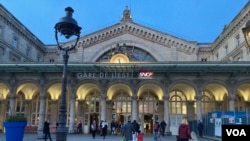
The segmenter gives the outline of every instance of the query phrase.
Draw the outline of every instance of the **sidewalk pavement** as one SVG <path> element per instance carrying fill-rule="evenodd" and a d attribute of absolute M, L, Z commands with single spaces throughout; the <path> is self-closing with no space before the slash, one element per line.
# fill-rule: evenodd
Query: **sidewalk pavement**
<path fill-rule="evenodd" d="M 99 135 L 98 134 L 94 140 L 90 134 L 68 134 L 67 137 L 67 141 L 121 141 L 122 137 L 121 135 L 107 135 L 105 139 L 103 139 L 103 137 Z M 39 139 L 37 138 L 37 134 L 25 134 L 24 137 L 23 141 L 42 141 L 45 139 Z M 176 136 L 172 135 L 174 136 L 165 136 L 160 138 L 159 141 L 176 141 Z M 154 135 L 144 135 L 143 137 L 143 141 L 154 141 L 153 136 Z M 216 141 L 212 138 L 208 138 L 204 137 L 205 138 L 198 138 L 198 141 Z M 0 141 L 6 141 L 4 132 L 3 134 L 2 132 L 0 135 Z M 53 141 L 56 141 L 56 134 L 51 134 Z M 47 141 L 49 141 L 48 139 Z"/>

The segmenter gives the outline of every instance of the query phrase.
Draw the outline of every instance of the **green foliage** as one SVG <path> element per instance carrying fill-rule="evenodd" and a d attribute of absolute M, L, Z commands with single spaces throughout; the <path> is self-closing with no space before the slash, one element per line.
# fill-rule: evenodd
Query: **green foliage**
<path fill-rule="evenodd" d="M 13 115 L 9 115 L 6 120 L 8 122 L 27 122 L 27 119 L 24 115 L 20 114 L 17 114 Z"/>

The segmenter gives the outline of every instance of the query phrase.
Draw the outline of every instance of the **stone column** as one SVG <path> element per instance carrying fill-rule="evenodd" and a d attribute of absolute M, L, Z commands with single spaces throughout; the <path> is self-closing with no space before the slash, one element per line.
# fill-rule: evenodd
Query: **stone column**
<path fill-rule="evenodd" d="M 167 126 L 165 130 L 166 130 L 167 134 L 168 135 L 172 134 L 170 132 L 170 121 L 169 106 L 169 95 L 165 95 L 163 96 L 164 104 L 164 119 L 167 124 Z"/>
<path fill-rule="evenodd" d="M 25 100 L 25 106 L 24 104 L 25 108 L 24 114 L 25 113 L 27 113 L 27 125 L 31 125 L 30 120 L 31 122 L 31 117 L 32 109 L 29 107 L 33 107 L 31 105 L 31 100 Z"/>
<path fill-rule="evenodd" d="M 39 102 L 40 100 L 39 109 L 39 119 L 38 123 L 37 134 L 38 138 L 43 138 L 43 127 L 45 119 L 45 105 L 46 107 L 45 102 L 46 97 L 45 96 L 45 92 L 44 88 L 41 88 L 40 91 L 40 97 Z"/>
<path fill-rule="evenodd" d="M 228 90 L 228 107 L 227 107 L 229 111 L 235 111 L 235 93 L 234 95 L 235 89 L 235 85 L 237 84 L 238 80 L 236 78 L 232 77 L 231 77 L 227 80 L 226 81 L 226 82 Z"/>
<path fill-rule="evenodd" d="M 106 120 L 106 100 L 107 96 L 103 94 L 102 93 L 101 100 L 101 120 Z"/>
<path fill-rule="evenodd" d="M 76 97 L 74 92 L 74 88 L 72 86 L 70 97 L 70 119 L 69 123 L 70 121 L 69 126 L 69 133 L 73 133 L 74 132 L 75 118 L 75 109 Z"/>
<path fill-rule="evenodd" d="M 232 92 L 229 92 L 228 98 L 229 102 L 229 111 L 235 111 L 235 94 L 234 96 Z"/>
<path fill-rule="evenodd" d="M 202 90 L 198 90 L 198 94 L 195 96 L 196 102 L 196 108 L 197 118 L 196 116 L 197 120 L 202 120 L 202 100 L 201 102 L 202 98 Z"/>
<path fill-rule="evenodd" d="M 138 121 L 138 113 L 139 115 L 138 110 L 137 96 L 133 95 L 135 96 L 132 96 L 132 116 L 131 120 L 133 121 L 134 120 Z"/>

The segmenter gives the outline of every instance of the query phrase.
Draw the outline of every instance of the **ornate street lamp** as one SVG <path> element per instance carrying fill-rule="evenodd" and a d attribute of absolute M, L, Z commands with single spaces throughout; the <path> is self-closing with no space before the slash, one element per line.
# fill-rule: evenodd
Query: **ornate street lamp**
<path fill-rule="evenodd" d="M 55 28 L 55 36 L 58 47 L 60 50 L 64 51 L 63 60 L 64 62 L 63 75 L 61 95 L 61 98 L 59 110 L 59 116 L 58 127 L 56 131 L 56 140 L 59 141 L 66 141 L 67 139 L 68 128 L 66 126 L 66 121 L 67 117 L 66 113 L 67 109 L 66 110 L 67 105 L 66 100 L 67 77 L 67 67 L 69 55 L 68 54 L 69 51 L 75 49 L 76 46 L 79 40 L 81 27 L 78 26 L 76 20 L 75 21 L 72 17 L 72 13 L 75 11 L 70 7 L 66 7 L 68 8 L 65 8 L 66 14 L 66 16 L 60 19 L 58 23 L 57 22 L 54 28 Z M 74 45 L 70 46 L 65 46 L 65 47 L 61 45 L 60 44 L 58 40 L 58 35 L 59 33 L 67 39 L 68 39 L 73 36 L 76 36 L 76 41 Z"/>
<path fill-rule="evenodd" d="M 247 43 L 248 47 L 250 47 L 250 21 L 249 19 L 246 23 L 245 27 L 243 28 L 242 29 L 246 43 Z"/>

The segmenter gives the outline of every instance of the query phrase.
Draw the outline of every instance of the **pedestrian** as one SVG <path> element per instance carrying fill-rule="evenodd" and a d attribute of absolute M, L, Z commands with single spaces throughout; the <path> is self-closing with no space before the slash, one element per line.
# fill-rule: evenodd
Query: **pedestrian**
<path fill-rule="evenodd" d="M 116 135 L 116 131 L 117 125 L 115 121 L 113 120 L 112 119 L 111 126 L 111 133 L 112 135 Z"/>
<path fill-rule="evenodd" d="M 203 136 L 203 127 L 204 127 L 202 122 L 199 120 L 198 123 L 198 133 L 200 138 L 204 137 Z"/>
<path fill-rule="evenodd" d="M 163 137 L 165 133 L 165 129 L 167 125 L 165 121 L 163 119 L 160 123 L 160 128 L 161 134 Z"/>
<path fill-rule="evenodd" d="M 121 121 L 119 126 L 120 130 L 120 134 L 123 135 L 123 131 L 124 123 L 122 122 Z"/>
<path fill-rule="evenodd" d="M 102 123 L 102 135 L 104 140 L 107 134 L 107 132 L 108 124 L 106 120 L 105 119 Z"/>
<path fill-rule="evenodd" d="M 128 121 L 123 127 L 123 131 L 122 129 L 123 133 L 122 133 L 125 139 L 125 141 L 132 141 L 133 139 L 133 135 L 135 131 L 133 124 L 132 124 L 130 119 L 128 119 Z"/>
<path fill-rule="evenodd" d="M 190 126 L 188 124 L 188 120 L 185 118 L 183 118 L 181 123 L 178 129 L 178 131 L 179 141 L 189 141 L 189 139 L 192 139 L 191 136 Z"/>
<path fill-rule="evenodd" d="M 95 120 L 94 119 L 91 125 L 91 133 L 94 140 L 95 138 L 98 127 L 98 125 L 97 125 Z"/>
<path fill-rule="evenodd" d="M 135 119 L 132 123 L 135 131 L 133 135 L 133 141 L 136 141 L 137 140 L 137 136 L 140 131 L 139 132 L 140 128 L 140 127 L 136 120 Z"/>
<path fill-rule="evenodd" d="M 157 122 L 156 120 L 153 126 L 153 129 L 154 141 L 158 141 L 158 134 L 160 127 L 158 120 Z"/>
<path fill-rule="evenodd" d="M 149 131 L 149 125 L 147 123 L 145 129 L 146 133 L 150 132 Z"/>
<path fill-rule="evenodd" d="M 102 136 L 102 125 L 104 121 L 102 119 L 99 124 L 99 128 L 98 128 L 100 136 Z"/>
<path fill-rule="evenodd" d="M 51 140 L 49 141 L 53 141 L 52 140 L 50 133 L 50 124 L 49 120 L 45 120 L 43 129 L 44 137 L 45 141 L 47 141 L 47 138 Z"/>
<path fill-rule="evenodd" d="M 83 133 L 82 128 L 82 121 L 80 120 L 77 127 L 77 131 L 78 135 L 79 133 Z"/>

